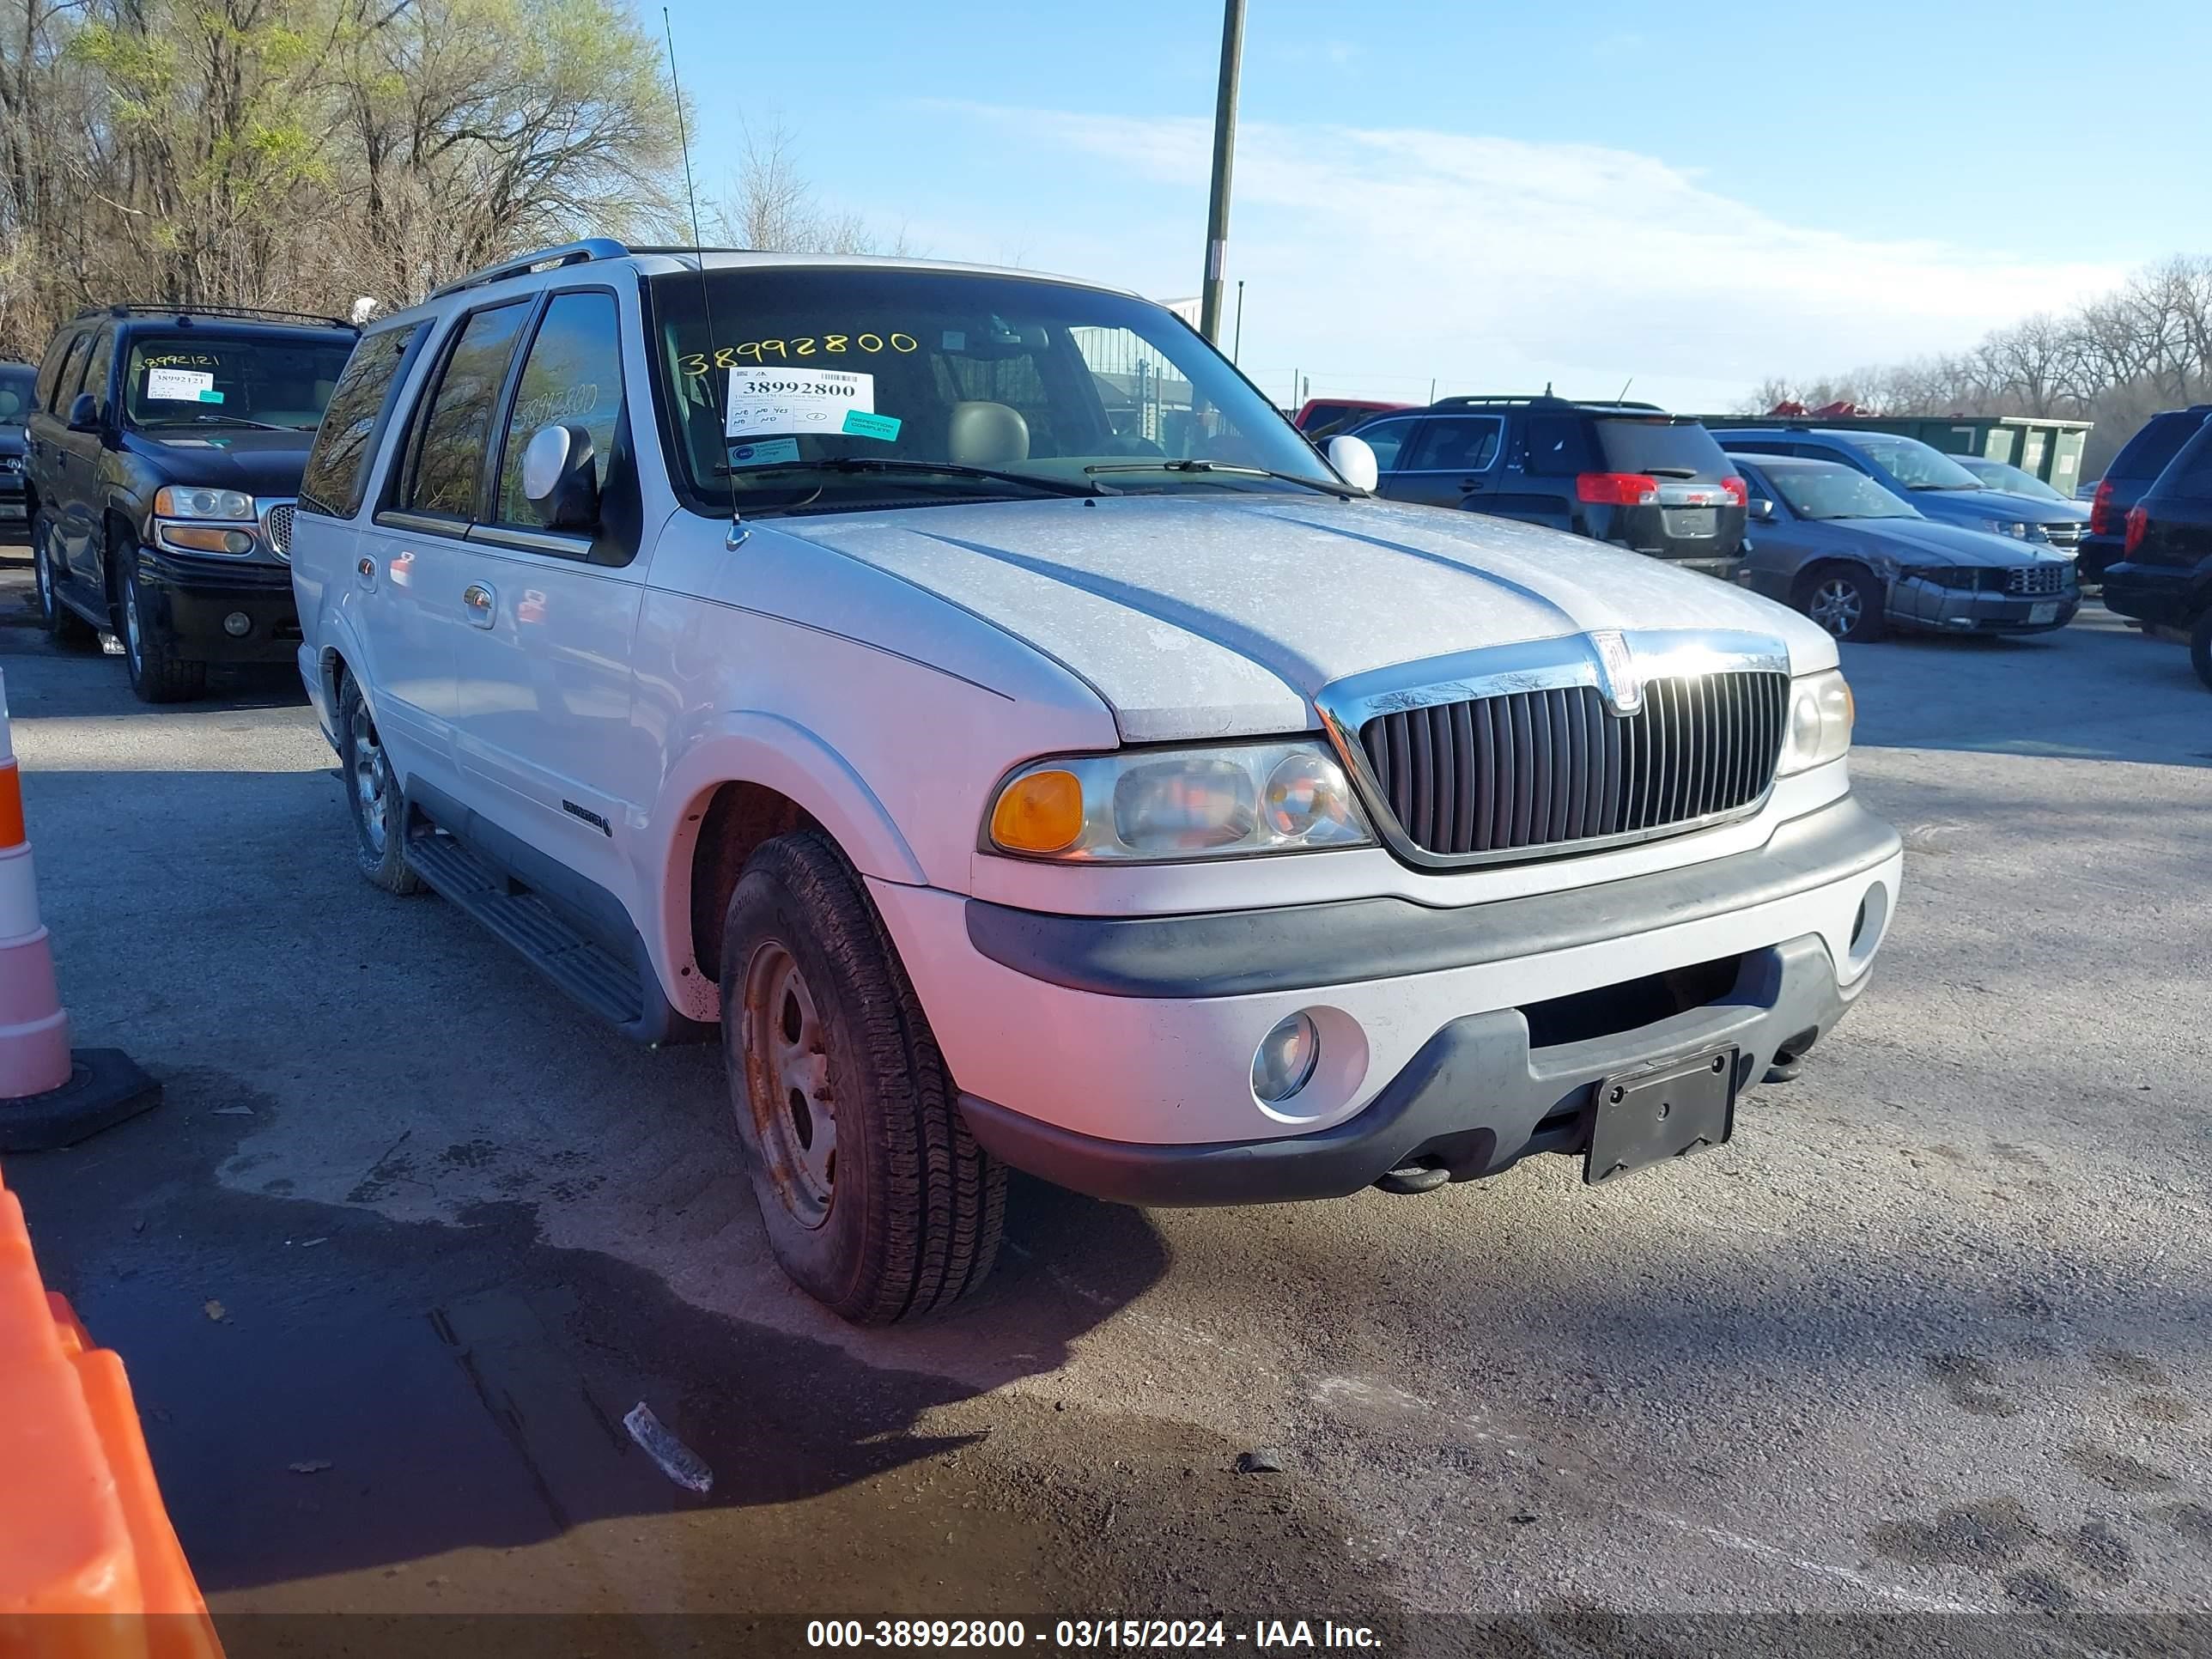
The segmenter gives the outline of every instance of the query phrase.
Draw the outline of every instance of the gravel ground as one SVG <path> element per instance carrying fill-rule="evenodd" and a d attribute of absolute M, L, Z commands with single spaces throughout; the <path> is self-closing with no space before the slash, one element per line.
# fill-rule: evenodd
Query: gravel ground
<path fill-rule="evenodd" d="M 136 705 L 114 659 L 54 653 L 26 623 L 27 572 L 0 571 L 0 647 L 47 920 L 81 1043 L 120 1045 L 166 1080 L 161 1109 L 69 1152 L 9 1161 L 51 1280 L 129 1364 L 175 1521 L 236 1652 L 282 1645 L 251 1613 L 499 1611 L 1332 1617 L 1373 1623 L 1401 1651 L 1490 1644 L 1455 1615 L 1528 1614 L 1544 1652 L 1613 1652 L 1631 1615 L 1914 1613 L 1956 1615 L 2212 1610 L 2212 704 L 2177 648 L 2142 640 L 2094 608 L 2063 635 L 2021 642 L 1936 641 L 1852 648 L 1861 793 L 1905 834 L 1908 884 L 1874 989 L 1796 1083 L 1755 1092 L 1728 1148 L 1595 1191 L 1563 1159 L 1431 1195 L 1228 1211 L 1138 1213 L 1018 1182 L 1002 1271 L 979 1307 L 934 1327 L 859 1334 L 819 1315 L 773 1267 L 732 1157 L 713 1050 L 641 1053 L 596 1026 L 447 906 L 376 893 L 353 872 L 333 760 L 283 675 L 173 713 Z M 617 1425 L 641 1400 L 715 1471 L 704 1498 L 663 1480 Z M 1256 1448 L 1282 1471 L 1238 1473 Z"/>

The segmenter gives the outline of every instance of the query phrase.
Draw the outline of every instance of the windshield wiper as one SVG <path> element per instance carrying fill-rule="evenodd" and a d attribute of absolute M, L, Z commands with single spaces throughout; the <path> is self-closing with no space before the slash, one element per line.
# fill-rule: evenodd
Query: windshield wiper
<path fill-rule="evenodd" d="M 1342 497 L 1370 494 L 1346 483 L 1332 483 L 1311 477 L 1267 468 L 1202 459 L 1158 460 L 1092 464 L 1083 469 L 1087 476 L 1146 471 L 1213 473 L 1275 479 Z"/>
<path fill-rule="evenodd" d="M 302 430 L 310 428 L 288 427 L 279 424 L 256 421 L 241 416 L 220 414 L 210 411 L 200 411 L 191 416 L 189 423 L 210 422 L 239 426 L 272 431 Z"/>
<path fill-rule="evenodd" d="M 932 474 L 958 478 L 977 478 L 1014 483 L 1055 495 L 1093 497 L 1104 494 L 1097 486 L 1006 470 L 953 463 L 877 457 L 847 456 L 806 460 L 777 462 L 749 467 L 720 466 L 714 469 L 719 476 L 757 475 L 796 471 L 883 472 L 902 474 Z"/>

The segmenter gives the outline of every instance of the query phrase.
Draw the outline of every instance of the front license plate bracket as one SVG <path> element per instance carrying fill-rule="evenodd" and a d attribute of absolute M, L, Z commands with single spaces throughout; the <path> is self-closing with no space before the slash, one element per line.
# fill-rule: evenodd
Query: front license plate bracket
<path fill-rule="evenodd" d="M 1738 1048 L 1730 1046 L 1620 1073 L 1601 1080 L 1594 1091 L 1584 1176 L 1586 1184 L 1601 1184 L 1644 1167 L 1726 1142 L 1731 1135 L 1738 1079 Z"/>

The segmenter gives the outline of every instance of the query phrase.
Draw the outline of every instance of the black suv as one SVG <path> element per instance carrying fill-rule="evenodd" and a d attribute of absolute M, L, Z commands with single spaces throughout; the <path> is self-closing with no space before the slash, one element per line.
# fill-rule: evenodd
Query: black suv
<path fill-rule="evenodd" d="M 1455 398 L 1365 421 L 1351 430 L 1375 450 L 1380 475 L 1377 493 L 1393 499 L 1477 511 L 1571 532 L 1731 580 L 1739 578 L 1748 500 L 1747 488 L 1710 432 L 1693 417 L 1674 416 L 1647 403 L 1578 403 L 1548 395 Z"/>
<path fill-rule="evenodd" d="M 2123 556 L 2127 516 L 2130 510 L 2212 413 L 2212 404 L 2198 404 L 2187 409 L 2158 412 L 2130 438 L 2112 461 L 2094 494 L 2088 529 L 2079 546 L 2076 566 L 2081 581 L 2100 582 L 2107 568 Z"/>
<path fill-rule="evenodd" d="M 58 331 L 38 371 L 27 431 L 26 502 L 40 604 L 48 631 L 65 641 L 109 630 L 121 641 L 134 692 L 149 703 L 199 696 L 209 664 L 289 662 L 301 641 L 286 556 L 293 501 L 320 416 L 358 336 L 349 324 L 281 313 L 117 307 L 84 312 Z"/>
<path fill-rule="evenodd" d="M 26 435 L 25 426 L 33 398 L 36 371 L 32 365 L 0 362 L 0 526 L 17 524 L 25 521 L 24 449 Z"/>
<path fill-rule="evenodd" d="M 2212 422 L 2200 418 L 2192 434 L 2126 513 L 2122 558 L 2106 568 L 2104 599 L 2107 609 L 2157 629 L 2188 638 L 2197 674 L 2212 688 Z"/>

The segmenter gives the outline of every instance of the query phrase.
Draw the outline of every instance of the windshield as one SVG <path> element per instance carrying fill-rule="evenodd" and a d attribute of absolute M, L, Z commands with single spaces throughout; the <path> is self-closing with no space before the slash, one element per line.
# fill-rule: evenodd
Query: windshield
<path fill-rule="evenodd" d="M 1988 488 L 2039 500 L 2065 501 L 2069 498 L 2036 476 L 2010 464 L 1984 459 L 1966 459 L 1960 463 Z"/>
<path fill-rule="evenodd" d="M 24 427 L 34 395 L 36 370 L 27 365 L 0 365 L 0 427 Z"/>
<path fill-rule="evenodd" d="M 225 338 L 199 333 L 180 337 L 142 337 L 132 341 L 124 384 L 125 412 L 133 425 L 152 428 L 191 424 L 231 424 L 313 431 L 353 348 L 351 339 Z"/>
<path fill-rule="evenodd" d="M 690 504 L 710 514 L 838 509 L 981 496 L 1287 490 L 1299 486 L 1268 474 L 1344 488 L 1279 412 L 1171 312 L 1138 299 L 1055 283 L 985 274 L 876 267 L 770 267 L 708 272 L 650 279 L 656 330 L 655 368 Z"/>
<path fill-rule="evenodd" d="M 1842 466 L 1796 467 L 1771 465 L 1765 470 L 1768 477 L 1793 512 L 1807 520 L 1920 518 L 1917 509 L 1867 476 Z"/>
<path fill-rule="evenodd" d="M 1853 433 L 1847 441 L 1892 474 L 1908 489 L 1982 489 L 1983 483 L 1945 453 L 1917 440 L 1895 435 Z"/>

